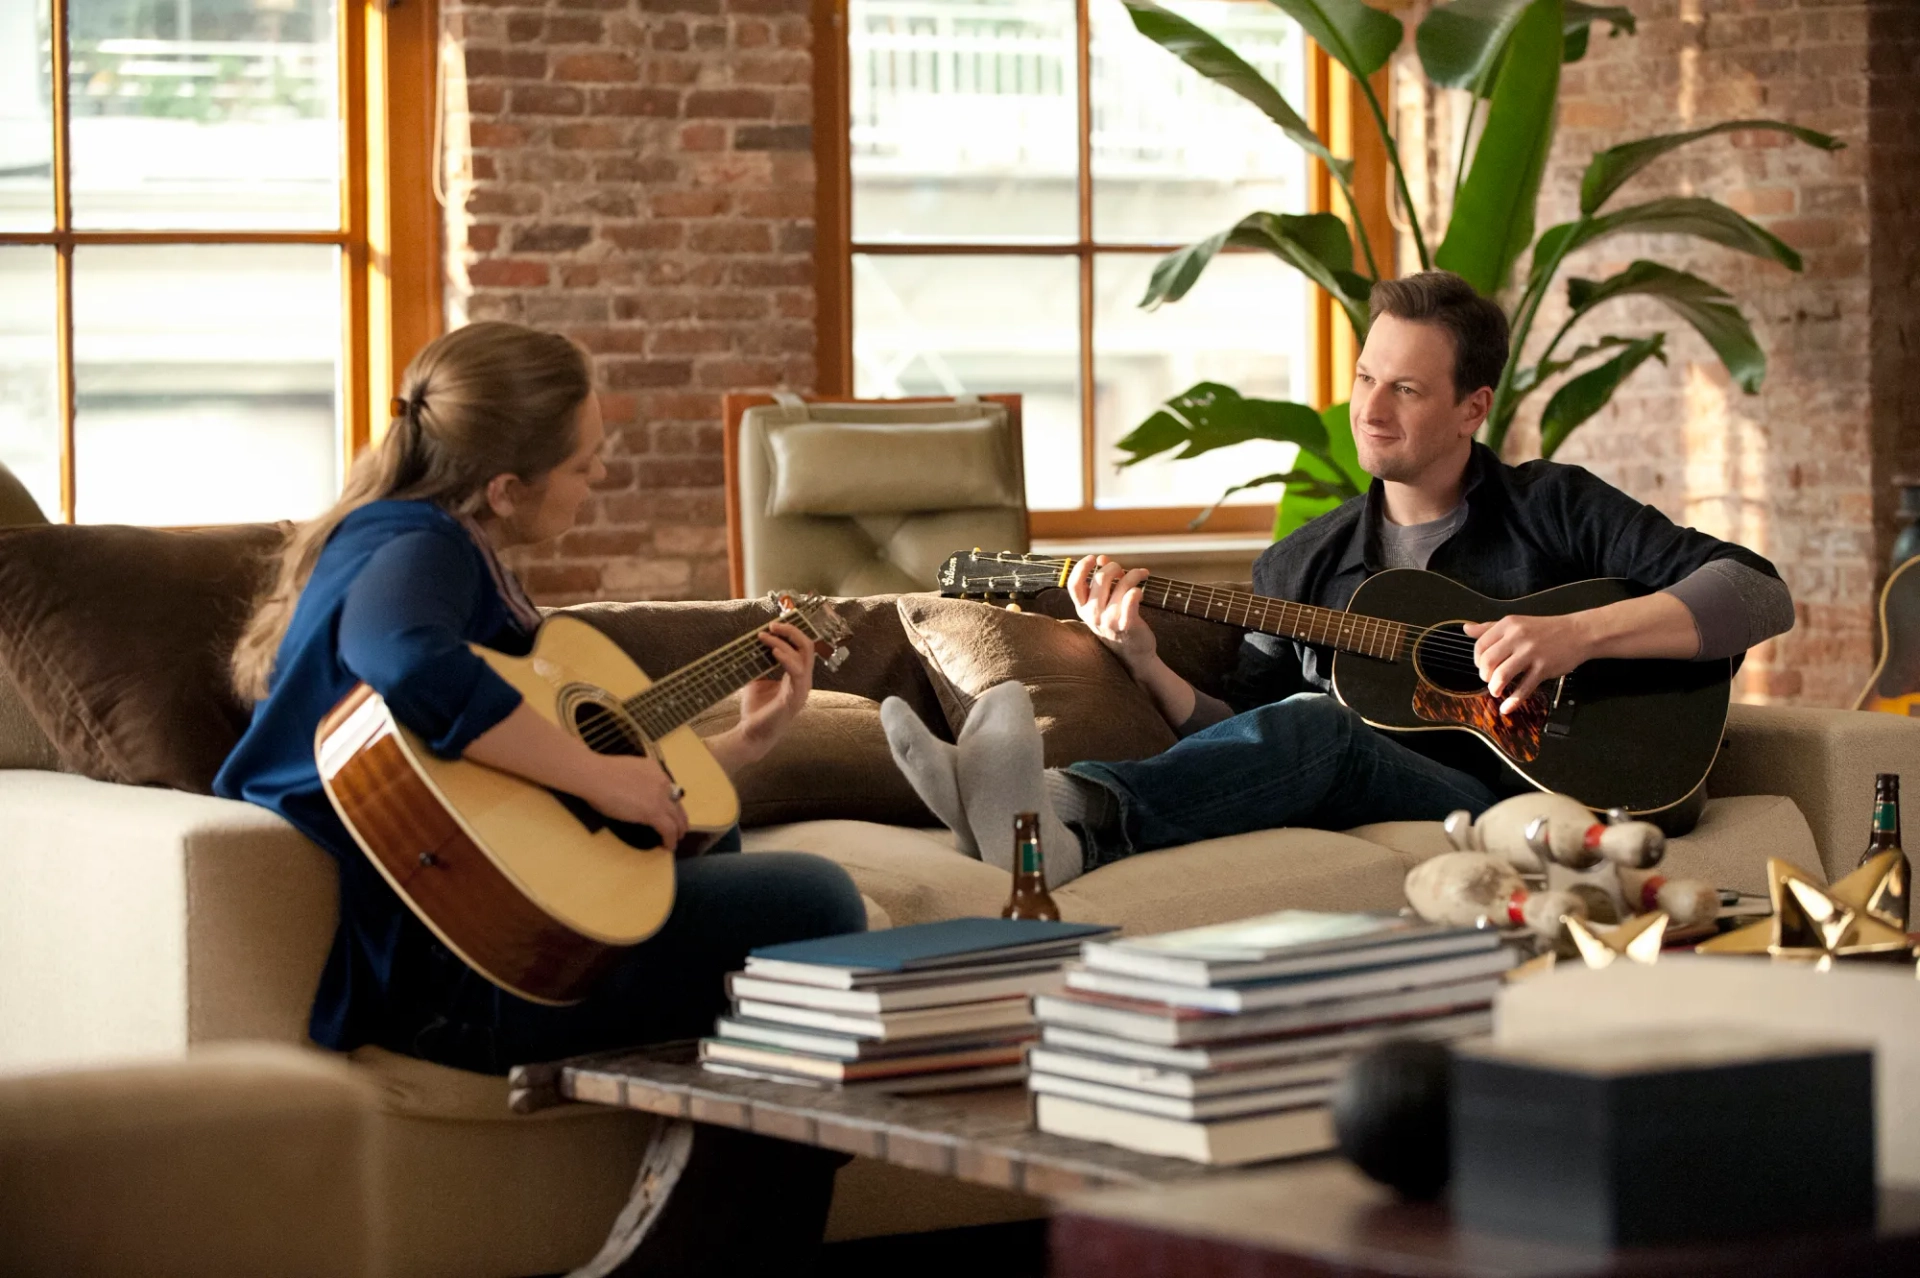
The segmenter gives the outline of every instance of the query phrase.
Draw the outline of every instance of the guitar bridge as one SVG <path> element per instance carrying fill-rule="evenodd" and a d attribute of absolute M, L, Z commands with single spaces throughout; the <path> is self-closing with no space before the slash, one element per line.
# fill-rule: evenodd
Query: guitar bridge
<path fill-rule="evenodd" d="M 1574 714 L 1577 707 L 1577 700 L 1573 693 L 1570 675 L 1563 675 L 1556 680 L 1556 688 L 1551 708 L 1544 726 L 1545 735 L 1564 737 L 1570 735 Z"/>

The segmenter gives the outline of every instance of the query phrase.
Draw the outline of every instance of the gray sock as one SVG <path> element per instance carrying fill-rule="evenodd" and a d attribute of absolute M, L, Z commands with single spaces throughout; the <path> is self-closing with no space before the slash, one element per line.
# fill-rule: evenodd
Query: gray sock
<path fill-rule="evenodd" d="M 1049 887 L 1059 887 L 1083 873 L 1083 850 L 1078 837 L 1055 815 L 1044 780 L 1042 745 L 1029 694 L 1017 680 L 990 687 L 975 703 L 960 734 L 958 768 L 960 794 L 983 862 L 1011 871 L 1013 867 L 1013 820 L 1019 812 L 1037 812 L 1040 817 L 1045 876 Z"/>
<path fill-rule="evenodd" d="M 1082 831 L 1116 831 L 1122 818 L 1119 801 L 1107 787 L 1098 782 L 1060 768 L 1047 768 L 1044 774 L 1045 791 L 1057 816 L 1066 824 Z"/>
<path fill-rule="evenodd" d="M 956 746 L 936 739 L 912 708 L 899 697 L 888 697 L 881 703 L 880 716 L 895 763 L 930 811 L 956 835 L 958 851 L 977 860 L 981 854 L 970 830 L 958 786 Z"/>

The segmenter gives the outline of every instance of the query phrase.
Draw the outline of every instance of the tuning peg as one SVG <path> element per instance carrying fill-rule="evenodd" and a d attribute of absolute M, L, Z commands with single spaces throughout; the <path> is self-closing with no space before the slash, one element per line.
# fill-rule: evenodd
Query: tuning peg
<path fill-rule="evenodd" d="M 1020 613 L 1024 611 L 1020 604 L 1010 599 L 1004 608 L 1007 612 Z"/>
<path fill-rule="evenodd" d="M 846 660 L 850 654 L 850 650 L 843 644 L 836 644 L 827 658 L 824 659 L 823 663 L 829 672 L 836 672 Z"/>

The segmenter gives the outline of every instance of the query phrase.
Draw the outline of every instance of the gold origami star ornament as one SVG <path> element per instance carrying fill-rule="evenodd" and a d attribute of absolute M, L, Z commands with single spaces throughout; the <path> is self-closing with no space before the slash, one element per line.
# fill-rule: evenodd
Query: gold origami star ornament
<path fill-rule="evenodd" d="M 1769 890 L 1774 909 L 1772 917 L 1700 943 L 1698 953 L 1727 955 L 1770 955 L 1777 959 L 1830 965 L 1835 959 L 1904 956 L 1910 952 L 1906 931 L 1910 894 L 1905 859 L 1898 851 L 1880 854 L 1831 886 L 1822 886 L 1792 865 L 1776 858 L 1768 861 Z"/>
<path fill-rule="evenodd" d="M 1615 927 L 1605 928 L 1571 916 L 1565 918 L 1565 925 L 1581 957 L 1589 968 L 1600 969 L 1622 959 L 1645 965 L 1652 965 L 1658 960 L 1669 917 L 1664 911 L 1634 917 Z"/>

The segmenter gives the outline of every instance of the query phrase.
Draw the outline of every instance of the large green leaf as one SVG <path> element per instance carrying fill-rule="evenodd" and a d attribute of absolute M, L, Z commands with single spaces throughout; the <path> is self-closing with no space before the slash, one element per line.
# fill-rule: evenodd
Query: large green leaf
<path fill-rule="evenodd" d="M 1434 264 L 1461 275 L 1485 296 L 1502 290 L 1516 260 L 1533 240 L 1534 210 L 1553 134 L 1560 65 L 1562 12 L 1560 0 L 1533 0 L 1512 31 L 1505 59 L 1494 86 L 1486 122 L 1468 175 L 1457 192 L 1446 238 L 1435 255 Z"/>
<path fill-rule="evenodd" d="M 1296 470 L 1304 472 L 1315 484 L 1290 485 L 1277 507 L 1273 537 L 1278 540 L 1317 516 L 1366 491 L 1372 480 L 1359 466 L 1352 436 L 1349 404 L 1344 402 L 1327 407 L 1320 415 L 1327 443 L 1325 456 L 1313 456 L 1303 449 L 1295 462 Z"/>
<path fill-rule="evenodd" d="M 1569 380 L 1551 397 L 1543 410 L 1540 424 L 1542 457 L 1550 458 L 1572 431 L 1602 408 L 1628 376 L 1651 356 L 1665 363 L 1664 332 L 1628 342 L 1620 354 Z"/>
<path fill-rule="evenodd" d="M 1234 226 L 1165 256 L 1156 264 L 1140 306 L 1149 309 L 1184 298 L 1217 253 L 1225 246 L 1262 249 L 1296 268 L 1333 297 L 1345 309 L 1357 335 L 1364 335 L 1367 325 L 1367 299 L 1372 282 L 1352 271 L 1352 245 L 1346 223 L 1332 214 L 1287 215 L 1262 212 L 1249 215 Z"/>
<path fill-rule="evenodd" d="M 1516 400 L 1525 396 L 1553 377 L 1573 367 L 1585 359 L 1610 349 L 1631 345 L 1637 339 L 1608 335 L 1591 344 L 1583 344 L 1565 359 L 1546 359 L 1536 365 L 1519 367 L 1513 380 L 1512 393 Z"/>
<path fill-rule="evenodd" d="M 1626 295 L 1642 295 L 1656 298 L 1695 328 L 1714 350 L 1732 377 L 1748 393 L 1757 393 L 1764 377 L 1767 361 L 1749 325 L 1727 292 L 1696 276 L 1647 260 L 1636 260 L 1623 271 L 1601 282 L 1577 278 L 1568 279 L 1568 301 L 1577 318 L 1607 301 Z"/>
<path fill-rule="evenodd" d="M 1303 456 L 1328 452 L 1327 434 L 1319 415 L 1303 404 L 1244 398 L 1234 389 L 1217 383 L 1203 382 L 1168 400 L 1164 406 L 1117 443 L 1117 447 L 1130 456 L 1120 464 L 1126 467 L 1177 448 L 1179 459 L 1194 457 L 1221 447 L 1257 440 L 1296 444 Z"/>
<path fill-rule="evenodd" d="M 1400 45 L 1404 29 L 1399 20 L 1357 0 L 1269 0 L 1299 23 L 1307 35 L 1349 72 L 1364 80 L 1384 66 Z"/>
<path fill-rule="evenodd" d="M 1776 261 L 1797 272 L 1803 266 L 1799 254 L 1776 236 L 1726 206 L 1704 197 L 1670 197 L 1635 205 L 1577 223 L 1561 224 L 1542 234 L 1540 246 L 1557 245 L 1565 227 L 1566 253 L 1616 234 L 1680 234 L 1698 237 L 1761 258 Z M 1536 249 L 1536 263 L 1545 260 Z"/>
<path fill-rule="evenodd" d="M 1583 215 L 1591 215 L 1632 176 L 1668 152 L 1700 139 L 1719 134 L 1755 130 L 1766 130 L 1788 133 L 1801 141 L 1828 151 L 1840 149 L 1844 144 L 1829 135 L 1785 122 L 1765 119 L 1741 119 L 1686 132 L 1654 136 L 1610 148 L 1594 155 L 1582 180 L 1580 208 Z"/>
<path fill-rule="evenodd" d="M 1569 63 L 1578 62 L 1584 57 L 1588 47 L 1591 27 L 1595 22 L 1606 21 L 1610 27 L 1609 37 L 1635 33 L 1637 29 L 1636 19 L 1631 10 L 1621 5 L 1593 5 L 1580 0 L 1564 0 L 1565 5 L 1563 62 Z"/>
<path fill-rule="evenodd" d="M 1474 89 L 1483 98 L 1493 82 L 1508 39 L 1530 0 L 1457 0 L 1432 9 L 1416 31 L 1416 48 L 1429 79 L 1445 87 Z M 1615 33 L 1636 29 L 1633 13 L 1621 6 L 1597 6 L 1577 0 L 1563 0 L 1563 61 L 1574 62 L 1584 56 L 1590 25 L 1601 20 L 1609 23 Z"/>
<path fill-rule="evenodd" d="M 1327 164 L 1344 181 L 1351 181 L 1352 160 L 1335 157 L 1305 120 L 1286 100 L 1279 89 L 1224 43 L 1203 28 L 1149 0 L 1124 0 L 1136 29 L 1207 78 L 1241 96 L 1273 121 L 1291 140 Z"/>

